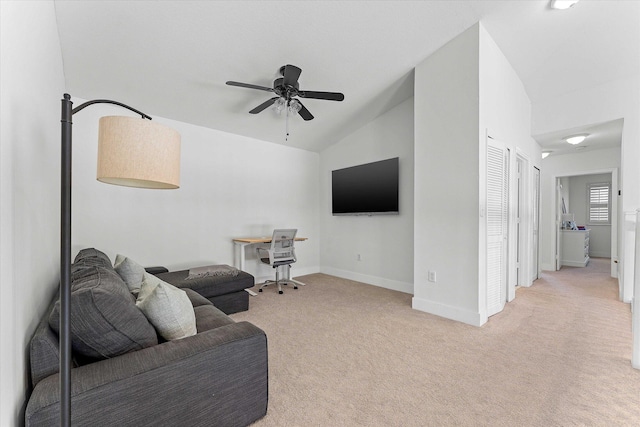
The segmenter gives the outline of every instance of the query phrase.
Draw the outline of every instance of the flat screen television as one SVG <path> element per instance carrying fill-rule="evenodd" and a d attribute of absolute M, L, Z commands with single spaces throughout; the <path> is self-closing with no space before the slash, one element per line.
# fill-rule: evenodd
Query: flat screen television
<path fill-rule="evenodd" d="M 399 214 L 399 157 L 385 160 L 369 163 L 332 171 L 332 215 L 376 215 Z"/>

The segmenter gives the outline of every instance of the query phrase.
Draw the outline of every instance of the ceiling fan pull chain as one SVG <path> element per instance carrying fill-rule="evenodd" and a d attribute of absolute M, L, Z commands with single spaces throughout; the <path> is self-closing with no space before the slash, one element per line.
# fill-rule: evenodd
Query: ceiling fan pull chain
<path fill-rule="evenodd" d="M 288 142 L 289 132 L 288 120 L 289 116 L 289 109 L 287 104 L 286 111 L 286 117 L 285 121 L 286 125 L 286 129 L 285 143 L 287 143 Z"/>

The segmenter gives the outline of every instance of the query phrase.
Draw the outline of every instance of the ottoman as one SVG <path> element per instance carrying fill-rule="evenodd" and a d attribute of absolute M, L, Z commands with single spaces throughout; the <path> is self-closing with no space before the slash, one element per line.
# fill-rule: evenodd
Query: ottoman
<path fill-rule="evenodd" d="M 255 283 L 254 278 L 251 274 L 241 271 L 235 276 L 208 276 L 186 280 L 189 274 L 189 270 L 183 270 L 171 272 L 156 272 L 147 269 L 150 273 L 155 274 L 158 278 L 179 288 L 190 288 L 211 301 L 215 306 L 226 314 L 230 314 L 248 310 L 249 304 L 249 294 L 243 290 L 253 287 Z"/>

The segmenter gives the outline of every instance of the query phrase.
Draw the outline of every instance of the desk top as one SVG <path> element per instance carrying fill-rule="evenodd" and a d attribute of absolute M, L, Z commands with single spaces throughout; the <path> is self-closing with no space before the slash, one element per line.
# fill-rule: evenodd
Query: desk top
<path fill-rule="evenodd" d="M 256 237 L 234 238 L 233 240 L 234 242 L 243 243 L 270 243 L 272 239 L 272 235 L 268 237 Z M 296 236 L 295 241 L 304 241 L 308 239 L 309 238 L 303 237 L 297 237 Z"/>

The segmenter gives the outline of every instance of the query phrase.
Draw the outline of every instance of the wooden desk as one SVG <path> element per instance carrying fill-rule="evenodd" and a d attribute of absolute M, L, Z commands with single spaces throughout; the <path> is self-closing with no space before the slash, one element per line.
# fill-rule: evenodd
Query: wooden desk
<path fill-rule="evenodd" d="M 232 239 L 234 243 L 234 266 L 239 269 L 243 271 L 245 270 L 245 250 L 246 246 L 251 245 L 260 244 L 271 243 L 272 235 L 267 237 L 250 237 L 236 238 Z M 303 237 L 296 237 L 294 241 L 305 241 L 309 238 Z"/>

